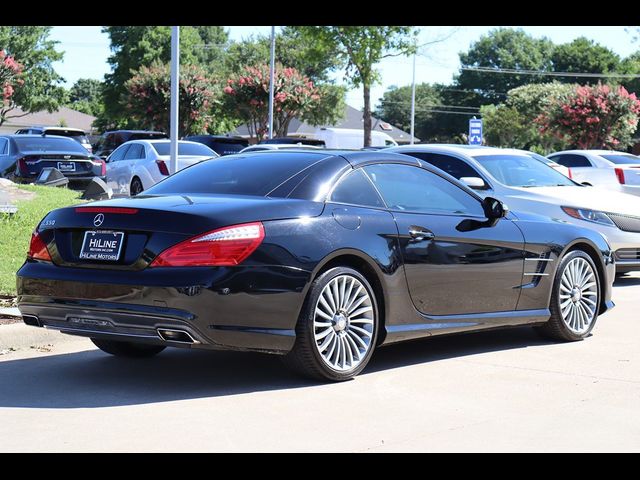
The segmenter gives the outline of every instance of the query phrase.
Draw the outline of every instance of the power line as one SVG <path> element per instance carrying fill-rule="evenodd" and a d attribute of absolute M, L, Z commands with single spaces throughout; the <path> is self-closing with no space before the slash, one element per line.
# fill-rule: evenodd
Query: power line
<path fill-rule="evenodd" d="M 547 76 L 567 76 L 574 77 L 597 78 L 632 78 L 630 79 L 640 78 L 640 74 L 627 74 L 605 73 L 564 72 L 549 72 L 534 70 L 506 69 L 496 69 L 488 67 L 460 67 L 461 70 L 472 71 L 483 73 L 514 74 Z"/>
<path fill-rule="evenodd" d="M 423 107 L 444 108 L 465 109 L 479 111 L 480 107 L 467 106 L 451 105 L 423 105 Z M 381 103 L 384 104 L 398 104 L 409 105 L 412 103 L 409 101 L 390 101 L 382 100 Z"/>

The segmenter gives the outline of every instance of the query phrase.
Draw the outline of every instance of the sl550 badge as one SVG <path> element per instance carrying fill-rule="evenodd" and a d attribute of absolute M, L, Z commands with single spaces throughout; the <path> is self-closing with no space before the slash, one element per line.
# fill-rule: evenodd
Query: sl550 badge
<path fill-rule="evenodd" d="M 56 221 L 57 220 L 46 220 L 42 222 L 42 226 L 45 227 L 50 227 L 55 225 Z"/>

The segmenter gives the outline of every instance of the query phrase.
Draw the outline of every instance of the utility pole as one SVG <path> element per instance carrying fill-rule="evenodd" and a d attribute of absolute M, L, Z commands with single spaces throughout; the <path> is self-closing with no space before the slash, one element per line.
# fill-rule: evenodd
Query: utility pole
<path fill-rule="evenodd" d="M 268 137 L 269 139 L 273 138 L 273 121 L 274 99 L 274 81 L 275 59 L 275 26 L 271 26 L 271 37 L 270 70 L 269 102 L 268 133 Z"/>
<path fill-rule="evenodd" d="M 411 110 L 411 112 L 410 143 L 412 145 L 414 144 L 415 122 L 415 97 L 416 85 L 415 81 L 416 67 L 416 52 L 414 49 L 413 60 L 413 64 L 412 87 Z"/>
<path fill-rule="evenodd" d="M 170 174 L 174 174 L 177 170 L 178 145 L 179 99 L 179 65 L 180 61 L 179 56 L 179 26 L 172 26 L 171 41 L 171 91 L 170 114 L 170 161 L 169 170 Z"/>

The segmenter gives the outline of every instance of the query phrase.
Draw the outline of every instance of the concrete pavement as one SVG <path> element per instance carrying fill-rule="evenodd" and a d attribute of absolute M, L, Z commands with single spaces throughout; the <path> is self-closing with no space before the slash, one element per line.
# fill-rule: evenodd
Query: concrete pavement
<path fill-rule="evenodd" d="M 130 361 L 113 358 L 95 349 L 87 339 L 68 337 L 65 342 L 55 343 L 51 353 L 26 348 L 0 356 L 0 451 L 348 451 L 545 451 L 640 451 L 640 317 L 640 275 L 620 279 L 613 290 L 617 308 L 600 318 L 591 337 L 582 342 L 557 344 L 542 340 L 529 328 L 436 338 L 378 349 L 368 368 L 356 380 L 340 384 L 321 384 L 298 379 L 287 372 L 276 357 L 242 353 L 168 350 L 153 359 Z"/>

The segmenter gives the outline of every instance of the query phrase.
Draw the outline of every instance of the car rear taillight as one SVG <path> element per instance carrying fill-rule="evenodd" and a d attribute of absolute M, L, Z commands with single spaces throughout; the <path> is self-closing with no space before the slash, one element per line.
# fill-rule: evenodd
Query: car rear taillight
<path fill-rule="evenodd" d="M 37 231 L 33 231 L 31 239 L 28 253 L 28 257 L 34 259 L 47 261 L 51 262 L 52 261 L 46 245 L 42 239 Z"/>
<path fill-rule="evenodd" d="M 138 209 L 134 208 L 124 207 L 76 207 L 75 210 L 76 213 L 108 213 L 121 214 L 134 215 L 138 213 Z"/>
<path fill-rule="evenodd" d="M 573 179 L 572 174 L 571 168 L 567 168 L 568 172 L 568 178 Z"/>
<path fill-rule="evenodd" d="M 29 174 L 29 167 L 33 165 L 38 161 L 39 157 L 35 156 L 31 156 L 27 155 L 18 159 L 18 169 L 20 173 L 25 174 Z"/>
<path fill-rule="evenodd" d="M 106 174 L 106 163 L 105 161 L 101 159 L 96 159 L 98 160 L 92 160 L 91 163 L 95 166 L 100 166 L 101 170 L 100 176 L 105 176 Z"/>
<path fill-rule="evenodd" d="M 166 163 L 162 160 L 156 160 L 159 170 L 162 175 L 168 176 L 169 174 L 169 172 Z"/>
<path fill-rule="evenodd" d="M 620 184 L 625 184 L 625 179 L 624 170 L 621 168 L 615 168 L 615 173 L 618 180 Z"/>
<path fill-rule="evenodd" d="M 259 246 L 264 238 L 264 228 L 261 222 L 252 222 L 254 223 L 241 224 L 222 228 L 205 233 L 177 244 L 160 253 L 151 264 L 150 267 L 212 266 L 232 266 L 240 264 Z"/>

